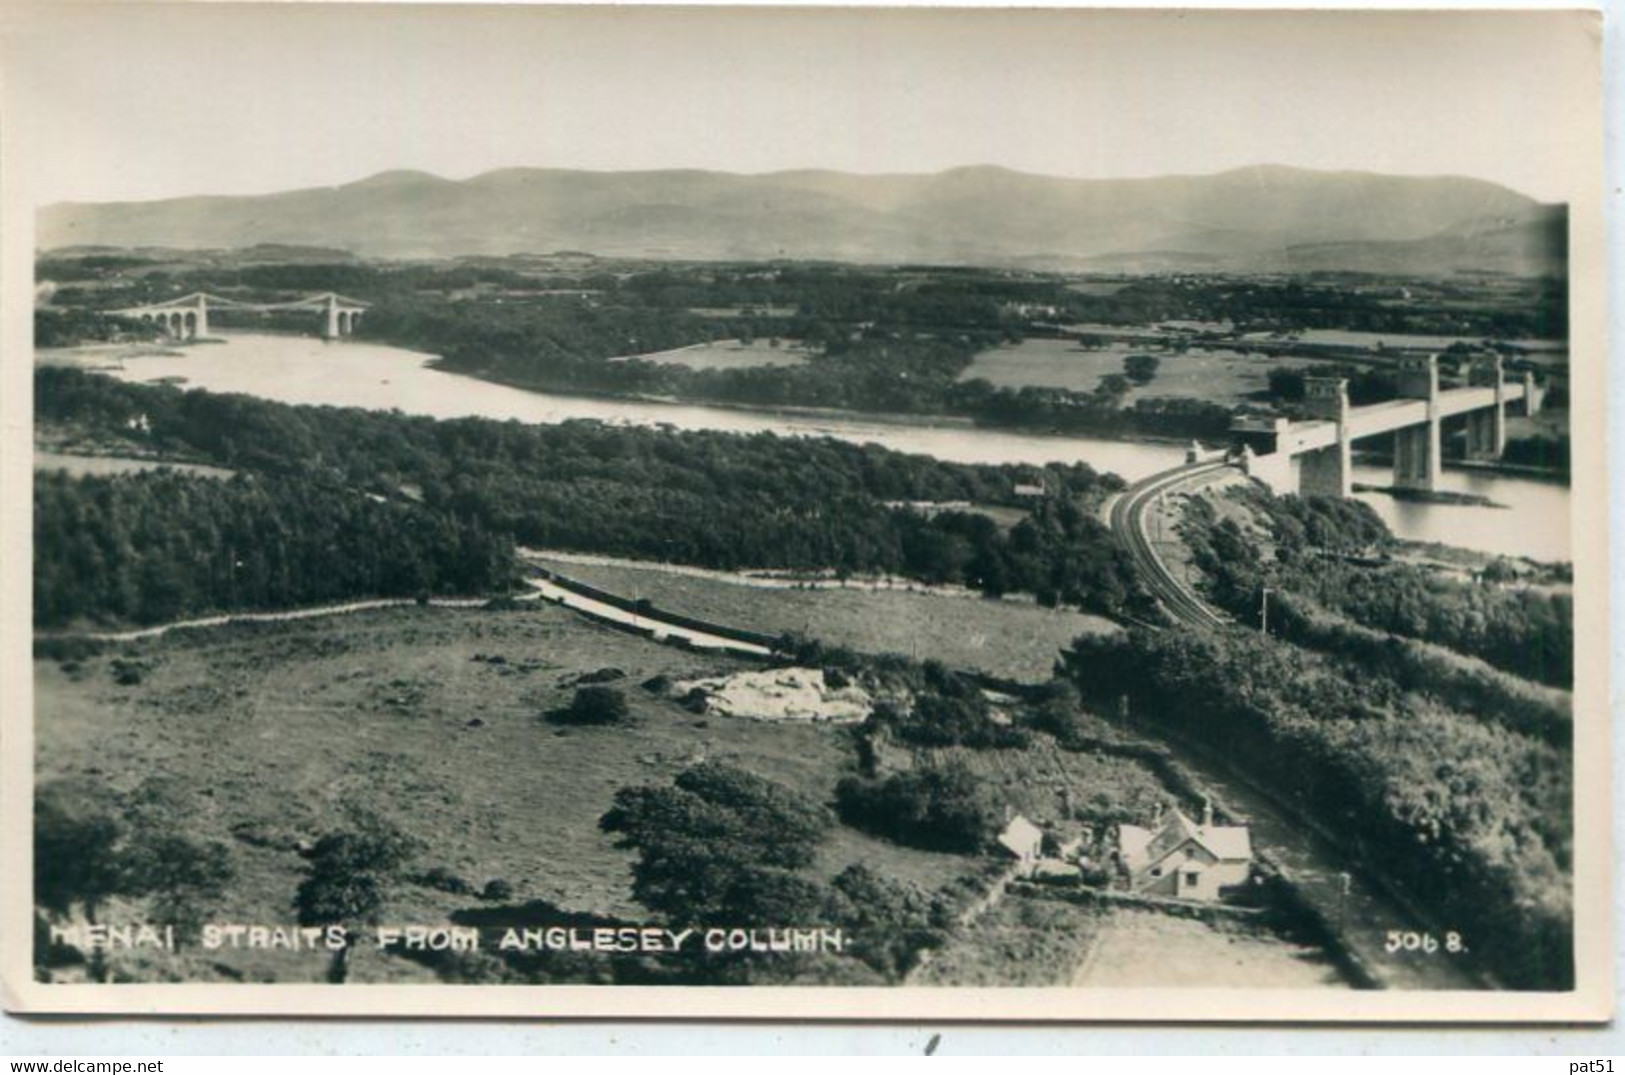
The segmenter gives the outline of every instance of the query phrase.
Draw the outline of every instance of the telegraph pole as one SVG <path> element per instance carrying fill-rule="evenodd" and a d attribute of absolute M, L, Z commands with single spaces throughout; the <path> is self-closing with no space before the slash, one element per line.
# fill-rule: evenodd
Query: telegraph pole
<path fill-rule="evenodd" d="M 1268 633 L 1267 627 L 1268 599 L 1271 593 L 1275 592 L 1271 587 L 1265 586 L 1261 588 L 1260 619 L 1260 631 L 1263 635 Z"/>

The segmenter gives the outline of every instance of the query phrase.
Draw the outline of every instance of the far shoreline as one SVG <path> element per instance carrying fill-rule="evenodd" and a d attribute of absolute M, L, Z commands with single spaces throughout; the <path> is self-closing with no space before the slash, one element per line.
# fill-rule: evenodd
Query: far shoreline
<path fill-rule="evenodd" d="M 438 372 L 539 395 L 677 408 L 700 407 L 745 414 L 867 423 L 901 429 L 995 432 L 1061 441 L 1078 440 L 1184 448 L 1191 446 L 1192 439 L 1132 433 L 1083 432 L 1073 433 L 1042 428 L 984 423 L 969 417 L 945 414 L 913 414 L 798 405 L 765 406 L 727 400 L 558 388 L 449 367 L 442 355 L 383 340 L 363 341 L 423 356 L 423 365 Z M 149 356 L 179 357 L 188 344 L 118 343 L 96 341 L 57 348 L 34 348 L 36 364 L 72 365 L 93 372 L 122 369 L 124 361 Z M 1468 471 L 1571 487 L 1570 473 L 1529 465 L 1483 460 L 1444 459 L 1445 469 Z M 1391 463 L 1391 456 L 1378 448 L 1356 450 L 1355 461 L 1376 465 Z M 96 359 L 105 356 L 113 361 L 96 366 L 76 359 Z M 237 335 L 305 335 L 300 333 L 241 332 Z"/>
<path fill-rule="evenodd" d="M 558 388 L 447 367 L 440 356 L 433 356 L 426 365 L 440 372 L 542 395 L 557 396 L 673 407 L 701 407 L 761 415 L 863 422 L 902 428 L 937 429 L 945 432 L 978 430 L 1066 440 L 1088 440 L 1184 447 L 1190 444 L 1188 439 L 1144 434 L 1112 434 L 1097 432 L 1070 433 L 1051 429 L 981 423 L 970 417 L 939 413 L 913 414 L 798 405 L 766 406 L 700 397 L 685 397 Z"/>

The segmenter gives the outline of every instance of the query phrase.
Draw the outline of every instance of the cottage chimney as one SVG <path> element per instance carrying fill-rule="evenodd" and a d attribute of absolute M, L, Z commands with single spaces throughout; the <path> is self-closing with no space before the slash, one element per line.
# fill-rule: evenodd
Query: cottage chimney
<path fill-rule="evenodd" d="M 1213 807 L 1211 798 L 1205 796 L 1203 800 L 1202 828 L 1208 828 L 1212 826 L 1214 822 L 1213 815 Z"/>

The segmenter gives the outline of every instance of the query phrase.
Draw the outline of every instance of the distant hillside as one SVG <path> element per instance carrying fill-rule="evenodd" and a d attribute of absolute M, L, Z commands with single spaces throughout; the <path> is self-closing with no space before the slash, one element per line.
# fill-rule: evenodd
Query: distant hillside
<path fill-rule="evenodd" d="M 1393 273 L 1442 274 L 1465 268 L 1523 275 L 1564 272 L 1567 256 L 1567 217 L 1562 207 L 1540 207 L 1523 216 L 1475 218 L 1426 238 L 1408 241 L 1305 244 L 1287 250 L 1287 267 L 1301 271 L 1329 269 Z"/>
<path fill-rule="evenodd" d="M 511 168 L 456 182 L 421 172 L 387 172 L 348 185 L 257 196 L 201 196 L 150 202 L 52 205 L 39 214 L 40 246 L 238 248 L 262 245 L 340 248 L 362 255 L 398 257 L 497 254 L 575 249 L 606 256 L 706 259 L 820 258 L 865 262 L 911 261 L 1089 267 L 1266 269 L 1300 267 L 1436 272 L 1492 267 L 1512 272 L 1562 271 L 1563 212 L 1489 182 L 1455 177 L 1420 178 L 1262 166 L 1212 175 L 1120 180 L 1085 180 L 1038 176 L 992 167 L 961 168 L 932 175 L 859 175 L 818 170 L 748 175 L 691 170 L 613 173 Z"/>

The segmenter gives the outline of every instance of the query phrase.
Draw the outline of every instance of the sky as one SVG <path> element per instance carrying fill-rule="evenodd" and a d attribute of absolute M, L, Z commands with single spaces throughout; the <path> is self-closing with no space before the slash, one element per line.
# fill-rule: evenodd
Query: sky
<path fill-rule="evenodd" d="M 687 167 L 755 173 L 808 166 L 862 172 L 925 172 L 981 163 L 1058 176 L 1107 177 L 1210 173 L 1259 163 L 1490 179 L 1547 202 L 1571 200 L 1588 138 L 1586 96 L 1596 94 L 1597 43 L 1590 23 L 1570 13 L 1032 12 L 388 7 L 302 4 L 58 5 L 14 14 L 4 42 L 9 112 L 34 202 L 136 200 L 202 193 L 249 193 L 332 185 L 403 167 L 459 178 L 510 165 L 612 170 Z"/>

